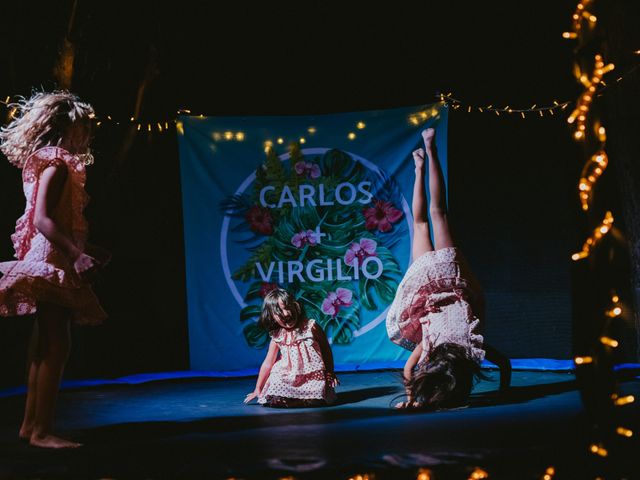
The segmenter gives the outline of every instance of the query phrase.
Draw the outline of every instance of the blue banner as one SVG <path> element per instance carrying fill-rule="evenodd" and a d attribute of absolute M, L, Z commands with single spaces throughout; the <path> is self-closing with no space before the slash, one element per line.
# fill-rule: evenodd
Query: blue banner
<path fill-rule="evenodd" d="M 421 146 L 421 130 L 436 127 L 436 141 L 445 179 L 447 175 L 447 106 L 439 104 L 388 110 L 308 116 L 208 117 L 180 116 L 178 124 L 183 206 L 190 355 L 191 369 L 228 372 L 257 369 L 264 357 L 269 335 L 257 324 L 263 297 L 276 286 L 287 288 L 302 303 L 308 318 L 314 318 L 324 329 L 332 345 L 336 364 L 345 368 L 397 366 L 408 354 L 388 340 L 384 320 L 398 284 L 409 264 L 412 221 L 410 206 L 414 175 L 412 151 Z"/>

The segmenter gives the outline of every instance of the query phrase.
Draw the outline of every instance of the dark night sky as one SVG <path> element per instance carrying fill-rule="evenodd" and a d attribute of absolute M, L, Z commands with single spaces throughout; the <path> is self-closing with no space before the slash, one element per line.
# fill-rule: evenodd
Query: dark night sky
<path fill-rule="evenodd" d="M 158 6 L 159 2 L 94 2 L 79 0 L 71 38 L 78 47 L 73 88 L 96 104 L 99 110 L 127 117 L 133 110 L 137 87 L 153 56 L 157 73 L 145 96 L 143 116 L 173 115 L 177 107 L 187 107 L 206 114 L 307 113 L 368 109 L 429 102 L 436 91 L 451 91 L 468 103 L 530 106 L 575 97 L 575 87 L 571 74 L 572 45 L 560 36 L 569 27 L 574 1 L 547 1 L 530 3 L 502 1 L 484 2 L 399 2 L 371 7 L 372 2 L 196 2 L 190 0 Z M 66 31 L 72 0 L 49 2 L 16 2 L 3 17 L 5 66 L 0 85 L 8 94 L 27 93 L 32 85 L 52 86 L 51 70 Z"/>
<path fill-rule="evenodd" d="M 569 28 L 574 1 L 400 2 L 372 6 L 373 2 L 169 2 L 98 2 L 79 0 L 71 39 L 77 48 L 72 89 L 94 105 L 99 115 L 125 119 L 133 113 L 138 87 L 146 72 L 154 72 L 142 100 L 142 120 L 172 119 L 178 107 L 209 115 L 304 114 L 374 109 L 430 103 L 438 91 L 449 92 L 467 104 L 525 107 L 575 99 L 580 92 L 572 76 L 572 45 L 560 35 Z M 451 211 L 460 242 L 484 284 L 495 323 L 487 326 L 487 337 L 510 356 L 548 356 L 567 358 L 570 352 L 570 289 L 568 257 L 580 240 L 574 226 L 579 209 L 576 192 L 581 156 L 562 117 L 504 116 L 466 112 L 461 109 L 450 113 L 449 146 Z M 175 135 L 139 135 L 123 161 L 114 160 L 126 134 L 125 127 L 101 127 L 96 139 L 97 161 L 89 173 L 88 189 L 93 199 L 87 211 L 94 241 L 114 250 L 114 262 L 97 289 L 111 317 L 108 325 L 79 333 L 69 370 L 75 376 L 115 375 L 139 371 L 187 368 L 180 186 Z M 29 94 L 31 87 L 53 88 L 52 70 L 66 31 L 72 0 L 49 2 L 23 1 L 3 6 L 0 49 L 4 67 L 0 76 L 0 96 Z M 0 166 L 0 258 L 8 260 L 12 254 L 9 235 L 23 207 L 17 170 L 5 163 Z M 22 358 L 28 331 L 25 321 L 1 323 L 0 340 L 4 366 Z M 13 368 L 7 384 L 20 380 Z"/>

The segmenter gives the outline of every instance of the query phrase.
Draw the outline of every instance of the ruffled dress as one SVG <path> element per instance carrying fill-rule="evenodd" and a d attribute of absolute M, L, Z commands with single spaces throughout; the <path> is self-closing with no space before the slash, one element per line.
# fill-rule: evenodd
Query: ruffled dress
<path fill-rule="evenodd" d="M 290 406 L 298 400 L 297 406 L 311 406 L 310 401 L 318 401 L 329 404 L 335 400 L 335 390 L 328 382 L 328 377 L 320 346 L 313 333 L 315 320 L 304 320 L 300 327 L 289 330 L 282 328 L 272 337 L 279 349 L 279 358 L 274 364 L 267 380 L 258 399 L 259 404 L 274 404 L 278 406 Z"/>
<path fill-rule="evenodd" d="M 54 221 L 79 249 L 83 251 L 88 233 L 87 223 L 82 213 L 89 199 L 84 188 L 86 177 L 85 164 L 74 155 L 59 147 L 44 147 L 33 153 L 24 163 L 22 175 L 26 206 L 24 214 L 17 220 L 15 233 L 11 236 L 17 261 L 0 262 L 0 316 L 16 316 L 36 313 L 38 302 L 45 302 L 68 308 L 71 312 L 73 321 L 79 324 L 94 325 L 102 323 L 106 316 L 89 284 L 76 273 L 71 262 L 42 234 L 35 227 L 33 221 L 41 174 L 46 167 L 63 164 L 67 169 L 67 178 L 57 205 L 52 214 Z"/>
<path fill-rule="evenodd" d="M 414 261 L 410 266 L 399 286 L 387 316 L 386 323 L 388 336 L 395 343 L 409 350 L 413 350 L 418 343 L 422 343 L 423 349 L 419 364 L 427 360 L 430 352 L 437 346 L 443 343 L 454 343 L 464 347 L 469 357 L 479 363 L 484 359 L 483 337 L 479 332 L 481 318 L 484 312 L 484 304 L 479 286 L 461 253 L 457 248 L 451 247 L 427 252 Z"/>

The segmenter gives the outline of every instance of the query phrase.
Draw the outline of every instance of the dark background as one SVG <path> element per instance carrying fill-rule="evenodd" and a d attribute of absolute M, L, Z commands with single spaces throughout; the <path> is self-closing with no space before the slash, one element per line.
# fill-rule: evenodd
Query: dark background
<path fill-rule="evenodd" d="M 134 372 L 188 369 L 188 352 L 179 167 L 175 133 L 138 132 L 126 122 L 139 105 L 138 118 L 143 122 L 173 120 L 179 107 L 207 115 L 306 114 L 378 109 L 434 102 L 436 92 L 451 92 L 466 105 L 526 107 L 575 100 L 581 91 L 572 75 L 573 44 L 560 36 L 571 26 L 574 1 L 512 2 L 396 2 L 385 6 L 366 2 L 198 2 L 189 0 L 157 6 L 157 2 L 77 2 L 73 26 L 68 30 L 73 1 L 50 2 L 17 2 L 3 8 L 0 48 L 3 67 L 0 79 L 0 97 L 30 94 L 32 88 L 53 89 L 56 85 L 53 70 L 67 34 L 75 49 L 72 90 L 94 105 L 103 122 L 95 141 L 96 164 L 89 169 L 87 189 L 93 199 L 86 211 L 93 241 L 111 249 L 115 257 L 95 288 L 111 318 L 103 327 L 74 329 L 74 344 L 67 377 L 112 377 Z M 449 113 L 450 206 L 456 237 L 484 286 L 488 304 L 486 339 L 510 357 L 571 357 L 571 301 L 570 254 L 579 249 L 584 237 L 575 229 L 580 215 L 576 184 L 583 158 L 566 125 L 567 110 L 560 115 L 499 115 L 460 108 Z M 21 384 L 24 359 L 32 318 L 19 318 L 0 321 L 0 385 Z M 19 171 L 4 161 L 0 165 L 0 260 L 10 260 L 13 254 L 9 236 L 24 207 Z"/>

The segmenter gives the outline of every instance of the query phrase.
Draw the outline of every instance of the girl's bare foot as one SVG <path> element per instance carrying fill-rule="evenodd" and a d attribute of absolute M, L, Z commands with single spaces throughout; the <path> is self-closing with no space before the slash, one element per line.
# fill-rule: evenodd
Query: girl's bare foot
<path fill-rule="evenodd" d="M 420 148 L 412 152 L 415 165 L 416 169 L 420 169 L 424 167 L 425 159 L 425 153 L 424 149 Z"/>
<path fill-rule="evenodd" d="M 77 448 L 83 445 L 82 444 L 74 442 L 51 435 L 38 436 L 34 434 L 30 439 L 30 445 L 33 446 L 43 448 L 56 449 Z"/>
<path fill-rule="evenodd" d="M 428 128 L 424 130 L 423 129 L 422 135 L 425 145 L 426 148 L 428 149 L 432 148 L 433 144 L 433 140 L 435 135 L 435 130 L 432 128 Z"/>
<path fill-rule="evenodd" d="M 26 441 L 30 441 L 30 439 L 32 435 L 33 427 L 28 427 L 23 425 L 20 429 L 19 434 L 19 438 L 22 440 Z"/>

